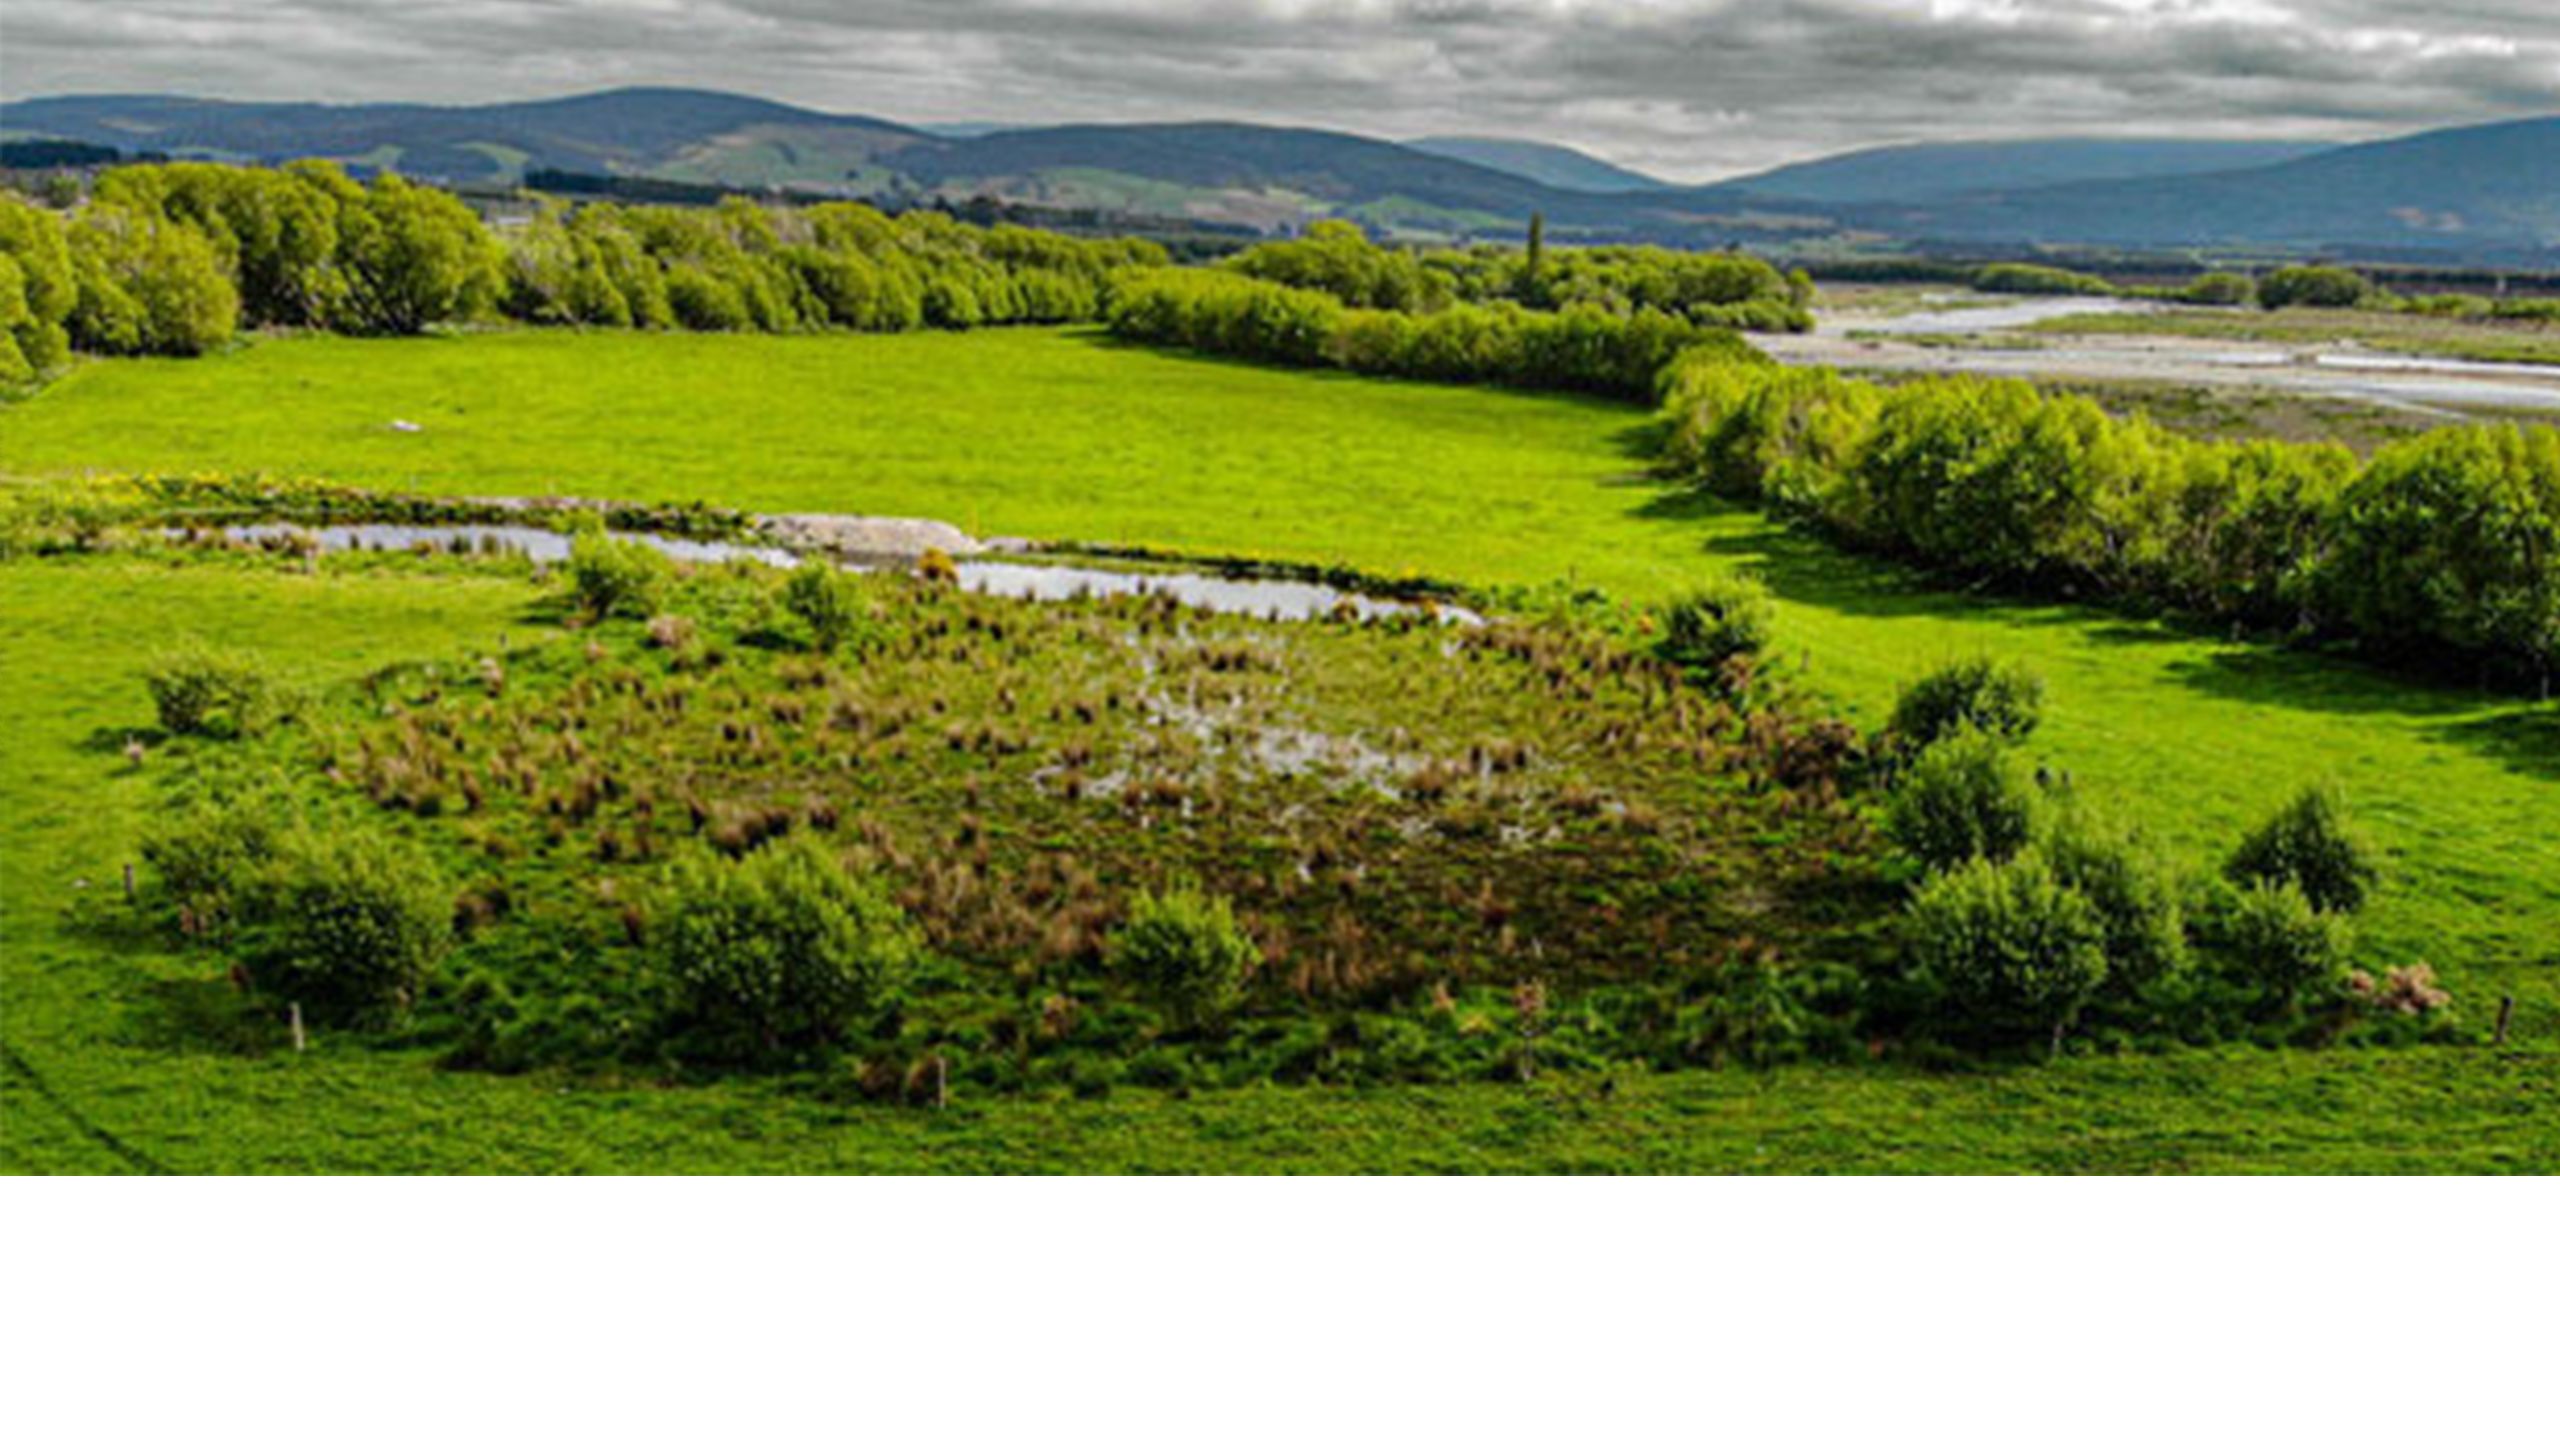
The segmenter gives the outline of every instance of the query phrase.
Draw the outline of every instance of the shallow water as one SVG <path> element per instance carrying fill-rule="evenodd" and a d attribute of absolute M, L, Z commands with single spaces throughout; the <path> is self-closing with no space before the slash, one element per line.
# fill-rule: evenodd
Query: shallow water
<path fill-rule="evenodd" d="M 972 591 L 1005 598 L 1052 602 L 1083 598 L 1166 595 L 1184 605 L 1213 612 L 1276 620 L 1304 620 L 1326 617 L 1345 605 L 1358 618 L 1383 618 L 1432 610 L 1444 623 L 1481 624 L 1482 617 L 1464 608 L 1385 599 L 1312 582 L 1228 577 L 1189 571 L 1136 571 L 963 558 L 955 563 L 961 586 Z M 434 550 L 515 553 L 546 564 L 567 560 L 572 537 L 540 527 L 497 524 L 418 524 L 376 523 L 310 526 L 264 523 L 224 527 L 228 537 L 255 542 L 280 539 L 297 532 L 309 536 L 324 552 Z M 685 562 L 715 564 L 740 559 L 788 569 L 803 558 L 785 549 L 738 542 L 693 540 L 641 532 L 615 532 Z M 894 567 L 848 561 L 846 569 L 871 570 Z"/>
<path fill-rule="evenodd" d="M 2048 297 L 1939 311 L 1919 311 L 1892 316 L 1847 315 L 1828 317 L 1836 328 L 1883 336 L 1960 334 L 2023 328 L 2048 319 L 2094 314 L 2139 313 L 2160 308 L 2153 302 L 2101 296 Z"/>

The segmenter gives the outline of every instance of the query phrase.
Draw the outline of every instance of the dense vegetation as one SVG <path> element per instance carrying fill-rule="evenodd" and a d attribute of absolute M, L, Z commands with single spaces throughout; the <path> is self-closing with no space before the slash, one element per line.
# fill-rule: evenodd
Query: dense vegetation
<path fill-rule="evenodd" d="M 931 580 L 737 568 L 661 576 L 646 606 L 596 605 L 577 580 L 637 545 L 588 535 L 537 624 L 469 662 L 393 667 L 248 737 L 169 737 L 152 760 L 177 802 L 146 842 L 151 909 L 243 979 L 248 1008 L 286 1004 L 478 1067 L 626 1065 L 686 1072 L 842 1059 L 847 1085 L 889 1094 L 932 1083 L 984 1090 L 1219 1085 L 1257 1079 L 1510 1079 L 1544 1067 L 1774 1059 L 1847 1045 L 1877 902 L 1867 829 L 1851 802 L 1855 739 L 1800 713 L 1773 678 L 1700 692 L 1668 666 L 1572 618 L 1449 628 L 1418 612 L 1393 622 L 1277 624 L 1188 613 L 1162 599 L 1036 605 L 964 595 Z M 368 838 L 350 862 L 304 837 Z"/>
<path fill-rule="evenodd" d="M 189 163 L 123 166 L 103 174 L 89 203 L 67 215 L 0 195 L 0 383 L 23 382 L 56 368 L 73 348 L 107 354 L 197 355 L 227 343 L 240 326 L 306 327 L 359 335 L 407 335 L 438 325 L 509 316 L 524 322 L 666 329 L 794 331 L 834 328 L 874 331 L 1095 319 L 1118 270 L 1165 264 L 1163 249 L 1143 240 L 1077 240 L 1014 226 L 974 227 L 929 210 L 890 217 L 854 203 L 777 210 L 734 198 L 715 209 L 589 204 L 570 211 L 548 206 L 524 225 L 492 230 L 453 196 L 385 175 L 361 185 L 326 163 L 302 162 L 276 170 Z"/>
<path fill-rule="evenodd" d="M 1596 246 L 1549 249 L 1536 225 L 1525 248 L 1487 245 L 1426 251 L 1378 246 L 1348 221 L 1322 221 L 1297 239 L 1262 243 L 1227 261 L 1227 268 L 1253 278 L 1326 293 L 1352 308 L 1428 314 L 1459 304 L 1511 303 L 1534 309 L 1595 308 L 1619 315 L 1651 310 L 1702 325 L 1754 330 L 1800 331 L 1810 327 L 1811 282 L 1800 274 L 1788 276 L 1758 258 L 1739 254 L 1677 251 L 1647 246 Z"/>
<path fill-rule="evenodd" d="M 1348 307 L 1328 293 L 1212 271 L 1164 270 L 1130 278 L 1117 288 L 1107 319 L 1113 333 L 1129 339 L 1292 365 L 1334 367 L 1362 374 L 1593 393 L 1640 401 L 1653 397 L 1658 378 L 1674 356 L 1694 349 L 1733 366 L 1768 363 L 1730 332 L 1647 308 L 1624 314 L 1581 303 L 1548 313 L 1505 302 L 1488 305 L 1453 304 L 1426 314 Z"/>
<path fill-rule="evenodd" d="M 2061 1043 L 2080 1026 L 2102 1041 L 2423 1035 L 2433 976 L 2350 982 L 2342 921 L 2371 891 L 2373 864 L 2321 795 L 2283 812 L 2235 853 L 2228 900 L 2073 795 L 2030 781 L 2006 747 L 2033 727 L 2032 687 L 1965 665 L 1923 682 L 1897 716 L 1936 715 L 1927 732 L 1869 738 L 1812 712 L 1761 664 L 1763 600 L 1741 585 L 1676 600 L 1634 626 L 1584 602 L 1532 621 L 1446 629 L 1424 611 L 1386 622 L 1282 625 L 1187 613 L 1163 598 L 1037 606 L 965 596 L 934 580 L 739 567 L 673 572 L 646 547 L 589 530 L 517 642 L 450 662 L 402 666 L 226 724 L 178 698 L 202 674 L 226 697 L 294 691 L 247 658 L 188 650 L 157 664 L 147 689 L 161 723 L 125 746 L 170 788 L 174 808 L 143 837 L 148 911 L 232 981 L 204 1022 L 220 1034 L 284 1012 L 482 1069 L 633 1067 L 675 1075 L 817 1064 L 872 1095 L 1293 1080 L 1526 1079 L 1543 1068 L 1687 1065 Z M 1898 931 L 1877 923 L 1893 888 L 1865 821 L 1875 774 L 1896 774 L 1884 820 L 1919 881 Z M 289 534 L 248 550 L 309 570 Z M 114 542 L 166 553 L 146 529 Z"/>
<path fill-rule="evenodd" d="M 2109 595 L 2192 611 L 2282 633 L 2350 638 L 2374 652 L 2408 658 L 2465 656 L 2548 689 L 2560 661 L 2560 430 L 2503 426 L 2447 429 L 2389 444 L 2363 464 L 2340 446 L 2206 443 L 2174 436 L 2143 418 L 2114 419 L 2085 397 L 2049 394 L 2018 380 L 1928 379 L 1888 389 L 1825 371 L 1728 366 L 1700 358 L 1680 365 L 1669 389 L 1669 462 L 1678 473 L 1721 493 L 1768 504 L 1850 542 L 1964 575 L 2038 590 Z"/>

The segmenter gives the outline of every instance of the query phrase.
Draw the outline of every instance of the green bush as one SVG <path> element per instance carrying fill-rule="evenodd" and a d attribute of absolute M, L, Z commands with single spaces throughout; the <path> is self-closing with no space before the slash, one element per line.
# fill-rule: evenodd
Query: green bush
<path fill-rule="evenodd" d="M 1694 670 L 1713 671 L 1735 658 L 1757 655 L 1768 642 L 1774 610 L 1766 586 L 1747 576 L 1716 577 L 1663 604 L 1655 613 L 1660 632 L 1654 648 L 1665 660 Z"/>
<path fill-rule="evenodd" d="M 288 715 L 292 707 L 290 694 L 257 659 L 191 639 L 179 648 L 153 659 L 144 676 L 161 728 L 174 735 L 240 736 L 256 733 Z"/>
<path fill-rule="evenodd" d="M 1974 277 L 1972 283 L 1976 290 L 1993 293 L 2041 295 L 2113 295 L 2117 288 L 2103 278 L 2057 267 L 2020 263 L 1996 263 L 1983 267 Z"/>
<path fill-rule="evenodd" d="M 600 525 L 592 525 L 573 540 L 569 568 L 573 594 L 580 611 L 593 620 L 610 617 L 647 618 L 656 612 L 660 598 L 672 577 L 673 564 L 663 552 L 636 539 L 620 539 L 604 534 Z"/>
<path fill-rule="evenodd" d="M 2209 272 L 2190 281 L 2177 292 L 2177 298 L 2185 303 L 2204 306 L 2233 307 L 2250 305 L 2256 297 L 2256 286 L 2247 276 L 2229 272 Z"/>
<path fill-rule="evenodd" d="M 2349 821 L 2341 795 L 2327 787 L 2315 786 L 2307 788 L 2243 840 L 2227 862 L 2225 874 L 2239 885 L 2262 883 L 2295 887 L 2310 904 L 2326 913 L 2352 913 L 2362 907 L 2379 878 L 2369 843 Z"/>
<path fill-rule="evenodd" d="M 2106 825 L 2074 807 L 2057 816 L 2035 849 L 2060 882 L 2087 900 L 2099 922 L 2111 985 L 2134 994 L 2184 968 L 2189 959 L 2180 886 L 2158 853 L 2143 844 L 2139 836 Z"/>
<path fill-rule="evenodd" d="M 1912 964 L 1942 995 L 1952 1030 L 1985 1036 L 2058 1035 L 2107 976 L 2104 922 L 2092 902 L 2071 887 L 2038 855 L 2028 854 L 2003 864 L 1980 858 L 1932 878 L 1915 896 L 1902 919 L 1902 937 Z"/>
<path fill-rule="evenodd" d="M 2264 276 L 2257 284 L 2258 304 L 2269 310 L 2292 307 L 2331 308 L 2353 308 L 2373 295 L 2372 284 L 2355 271 L 2332 266 L 2290 266 Z"/>
<path fill-rule="evenodd" d="M 853 876 L 821 842 L 803 832 L 732 861 L 704 851 L 677 861 L 647 914 L 648 963 L 668 991 L 671 1017 L 686 1041 L 708 1052 L 738 1058 L 817 1050 L 839 1043 L 854 1024 L 890 1005 L 921 954 L 909 922 L 874 880 Z"/>
<path fill-rule="evenodd" d="M 2000 662 L 1985 656 L 1951 662 L 1928 673 L 1901 691 L 1887 728 L 1904 747 L 1918 751 L 1954 734 L 1972 729 L 2011 742 L 2031 734 L 2040 722 L 2043 688 L 2041 678 L 2021 662 Z"/>
<path fill-rule="evenodd" d="M 2383 447 L 2339 500 L 2333 548 L 2320 580 L 2325 604 L 2375 649 L 2425 655 L 2445 649 L 2509 658 L 2547 686 L 2560 664 L 2560 430 L 2497 425 L 2444 429 Z"/>
<path fill-rule="evenodd" d="M 2331 990 L 2344 981 L 2353 936 L 2344 916 L 2318 907 L 2296 884 L 2257 879 L 2239 889 L 2221 923 L 2222 940 L 2232 962 L 2276 1004 L 2290 1006 L 2302 997 Z"/>
<path fill-rule="evenodd" d="M 1931 870 L 1946 870 L 1978 858 L 2002 862 L 2027 847 L 2036 832 L 2042 798 L 2017 754 L 1995 737 L 1974 731 L 1952 737 L 1923 751 L 1891 795 L 1885 818 L 1885 832 L 1902 849 Z"/>
<path fill-rule="evenodd" d="M 256 908 L 261 928 L 247 960 L 250 977 L 262 989 L 302 1004 L 317 1017 L 365 1021 L 407 1010 L 452 940 L 452 893 L 425 855 L 367 831 L 349 829 L 291 835 L 282 843 Z"/>
<path fill-rule="evenodd" d="M 1109 967 L 1152 999 L 1178 1026 L 1193 1027 L 1212 1022 L 1234 1005 L 1250 972 L 1261 962 L 1259 952 L 1223 898 L 1206 896 L 1194 886 L 1184 885 L 1165 892 L 1140 894 L 1127 921 L 1111 938 L 1106 956 Z"/>
<path fill-rule="evenodd" d="M 783 606 L 808 628 L 813 649 L 831 653 L 852 637 L 862 617 L 854 585 L 830 563 L 813 558 L 798 566 L 783 586 Z"/>
<path fill-rule="evenodd" d="M 231 804 L 200 804 L 149 829 L 140 845 L 143 861 L 158 878 L 162 891 L 178 909 L 182 929 L 193 936 L 209 938 L 220 935 L 252 908 L 251 900 L 279 849 L 280 835 L 261 805 L 234 800 Z"/>

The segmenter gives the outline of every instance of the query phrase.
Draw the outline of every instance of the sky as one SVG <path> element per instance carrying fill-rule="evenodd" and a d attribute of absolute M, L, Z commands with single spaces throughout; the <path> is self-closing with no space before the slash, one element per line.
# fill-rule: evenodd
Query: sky
<path fill-rule="evenodd" d="M 914 123 L 1228 119 L 1321 126 L 1392 138 L 1469 133 L 1557 141 L 1675 180 L 1706 180 L 1868 144 L 2062 134 L 2356 140 L 2435 126 L 2560 112 L 2560 0 L 1301 0 L 8 0 L 0 15 L 0 96 L 157 90 L 236 99 L 471 102 L 535 98 L 628 84 L 702 86 Z"/>

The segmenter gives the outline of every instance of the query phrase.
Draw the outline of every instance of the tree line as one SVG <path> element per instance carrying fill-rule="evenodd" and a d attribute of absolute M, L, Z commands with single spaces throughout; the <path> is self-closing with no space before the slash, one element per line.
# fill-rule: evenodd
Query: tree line
<path fill-rule="evenodd" d="M 929 210 L 890 216 L 851 202 L 775 210 L 736 197 L 711 210 L 667 206 L 547 205 L 525 223 L 492 228 L 452 195 L 387 174 L 361 184 L 323 161 L 267 169 L 194 163 L 124 166 L 102 174 L 89 201 L 66 213 L 0 195 L 0 382 L 26 382 L 60 365 L 70 353 L 194 355 L 222 346 L 242 327 L 301 327 L 361 335 L 413 335 L 432 325 L 493 320 L 646 328 L 890 330 L 1099 319 L 1112 275 L 1168 263 L 1163 248 L 1144 240 L 1071 238 L 1016 226 L 975 227 Z"/>
<path fill-rule="evenodd" d="M 2376 654 L 2431 661 L 2455 654 L 2549 690 L 2560 661 L 2560 429 L 2499 425 L 2447 428 L 2389 444 L 2364 461 L 2336 443 L 2218 442 L 2177 437 L 2145 417 L 2115 418 L 2085 397 L 2046 393 L 2023 381 L 1945 376 L 1887 388 L 1825 370 L 1738 366 L 1685 357 L 1666 381 L 1667 466 L 1694 483 L 1801 518 L 1851 545 L 2039 593 L 2099 593 L 2311 638 L 2347 639 Z"/>
<path fill-rule="evenodd" d="M 1329 292 L 1216 270 L 1162 269 L 1128 277 L 1115 288 L 1106 323 L 1121 338 L 1289 365 L 1328 367 L 1372 375 L 1580 392 L 1651 402 L 1659 378 L 1675 356 L 1694 351 L 1735 367 L 1769 363 L 1731 331 L 1648 308 L 1623 313 L 1584 303 L 1541 312 L 1508 301 L 1485 305 L 1453 303 L 1427 313 L 1349 305 Z"/>
<path fill-rule="evenodd" d="M 1801 331 L 1810 327 L 1811 282 L 1800 273 L 1785 275 L 1764 261 L 1747 255 L 1677 251 L 1648 246 L 1594 246 L 1549 250 L 1541 224 L 1533 224 L 1526 248 L 1490 245 L 1428 251 L 1377 245 L 1349 221 L 1315 222 L 1302 237 L 1259 244 L 1228 260 L 1227 268 L 1248 277 L 1328 294 L 1354 308 L 1430 315 L 1457 305 L 1507 302 L 1538 311 L 1588 307 L 1622 315 L 1653 311 L 1702 325 L 1765 331 Z"/>

